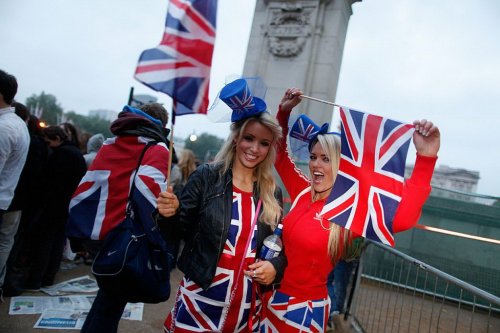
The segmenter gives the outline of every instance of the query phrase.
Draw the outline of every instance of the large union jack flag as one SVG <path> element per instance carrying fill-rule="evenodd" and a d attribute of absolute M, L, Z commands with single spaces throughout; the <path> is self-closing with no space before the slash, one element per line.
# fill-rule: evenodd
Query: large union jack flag
<path fill-rule="evenodd" d="M 206 114 L 208 106 L 208 94 L 211 64 L 215 39 L 217 0 L 170 0 L 165 25 L 165 29 L 161 43 L 157 47 L 143 51 L 139 59 L 135 74 L 136 79 L 155 90 L 163 92 L 172 97 L 175 102 L 181 104 L 177 109 L 177 115 L 192 113 L 199 113 Z"/>
<path fill-rule="evenodd" d="M 356 233 L 370 239 L 386 244 L 394 245 L 392 222 L 400 201 L 403 189 L 405 163 L 410 141 L 414 131 L 413 125 L 401 123 L 393 120 L 353 110 L 340 108 L 341 122 L 341 157 L 339 171 L 331 193 L 321 213 L 323 217 Z"/>

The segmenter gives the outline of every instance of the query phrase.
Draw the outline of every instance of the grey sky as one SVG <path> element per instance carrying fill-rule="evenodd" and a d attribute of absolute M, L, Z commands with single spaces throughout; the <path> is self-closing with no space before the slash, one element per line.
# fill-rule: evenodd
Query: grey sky
<path fill-rule="evenodd" d="M 347 36 L 336 102 L 353 108 L 407 122 L 420 118 L 432 119 L 440 127 L 442 134 L 442 147 L 438 164 L 480 171 L 479 193 L 500 196 L 500 179 L 496 171 L 500 160 L 497 145 L 500 141 L 499 119 L 500 83 L 500 2 L 493 0 L 468 1 L 464 0 L 366 0 L 354 4 Z M 156 46 L 161 38 L 167 5 L 166 0 L 46 0 L 0 0 L 0 44 L 0 67 L 16 76 L 21 84 L 17 99 L 23 102 L 31 95 L 43 91 L 55 95 L 63 108 L 85 114 L 90 110 L 99 108 L 120 110 L 126 102 L 130 87 L 134 85 L 136 93 L 147 93 L 158 97 L 161 102 L 169 103 L 169 97 L 152 91 L 132 78 L 140 51 Z M 223 83 L 226 75 L 242 72 L 255 0 L 219 0 L 218 24 L 210 93 L 212 100 Z M 222 137 L 228 133 L 228 124 L 211 124 L 203 116 L 191 115 L 178 118 L 175 131 L 177 136 L 186 137 L 194 129 L 196 133 L 209 132 Z M 410 151 L 409 162 L 413 159 Z"/>

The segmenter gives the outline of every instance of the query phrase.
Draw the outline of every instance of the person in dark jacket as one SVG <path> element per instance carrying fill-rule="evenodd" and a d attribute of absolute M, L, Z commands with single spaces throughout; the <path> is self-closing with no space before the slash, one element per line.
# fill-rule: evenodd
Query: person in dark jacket
<path fill-rule="evenodd" d="M 229 137 L 213 163 L 200 166 L 191 175 L 181 194 L 180 202 L 179 225 L 186 243 L 177 265 L 186 274 L 180 285 L 175 306 L 165 321 L 165 332 L 191 332 L 234 331 L 248 325 L 253 331 L 258 328 L 258 313 L 261 307 L 261 300 L 258 285 L 268 286 L 279 281 L 286 265 L 286 258 L 283 254 L 268 261 L 257 261 L 258 254 L 266 236 L 270 235 L 280 220 L 282 213 L 281 192 L 275 182 L 272 172 L 276 144 L 280 136 L 281 129 L 267 111 L 264 101 L 251 95 L 246 80 L 240 79 L 225 86 L 218 96 L 233 109 L 231 131 Z M 158 209 L 161 215 L 170 212 L 174 203 L 171 193 L 162 192 L 158 200 Z M 206 322 L 194 319 L 200 317 L 206 318 Z M 196 302 L 196 310 L 189 305 Z"/>
<path fill-rule="evenodd" d="M 36 290 L 43 286 L 49 286 L 53 284 L 55 276 L 58 271 L 62 258 L 65 241 L 65 227 L 68 216 L 68 209 L 72 195 L 86 171 L 86 166 L 83 156 L 78 147 L 71 143 L 63 129 L 58 126 L 50 126 L 44 129 L 44 136 L 46 141 L 52 149 L 52 153 L 49 159 L 47 169 L 47 187 L 44 194 L 48 202 L 36 227 L 38 236 L 33 245 L 31 258 L 32 262 L 28 278 L 25 284 L 25 289 Z"/>
<path fill-rule="evenodd" d="M 26 277 L 30 254 L 31 245 L 33 241 L 37 236 L 34 232 L 34 227 L 39 219 L 46 203 L 45 199 L 47 167 L 49 152 L 49 148 L 42 136 L 42 131 L 37 117 L 30 115 L 26 107 L 19 103 L 13 103 L 17 114 L 22 118 L 27 119 L 28 130 L 30 134 L 30 141 L 27 159 L 18 182 L 13 199 L 8 209 L 9 213 L 18 214 L 16 224 L 18 227 L 17 231 L 14 229 L 13 245 L 7 262 L 6 273 L 3 289 L 4 289 L 4 296 L 10 297 L 19 295 L 23 292 L 22 285 Z"/>

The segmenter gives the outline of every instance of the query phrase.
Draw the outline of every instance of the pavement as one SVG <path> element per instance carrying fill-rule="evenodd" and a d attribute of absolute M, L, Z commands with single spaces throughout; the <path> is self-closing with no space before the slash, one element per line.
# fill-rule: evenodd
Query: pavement
<path fill-rule="evenodd" d="M 171 284 L 172 288 L 170 297 L 167 301 L 156 304 L 145 304 L 144 308 L 142 321 L 120 320 L 118 331 L 119 333 L 138 332 L 144 333 L 155 332 L 163 332 L 163 323 L 168 313 L 172 309 L 178 284 L 182 278 L 182 272 L 176 269 L 171 272 Z M 33 328 L 40 315 L 9 315 L 10 298 L 4 297 L 4 303 L 0 303 L 0 333 L 56 332 L 59 333 L 66 331 L 76 331 L 74 330 L 59 330 L 37 329 Z M 56 277 L 56 283 L 87 275 L 92 276 L 89 265 L 81 264 L 76 265 L 70 262 L 63 262 L 62 267 Z M 335 333 L 348 333 L 353 332 L 349 323 L 342 320 L 340 318 L 334 318 L 335 326 Z M 20 296 L 47 296 L 47 294 L 40 292 L 25 292 Z"/>
<path fill-rule="evenodd" d="M 121 333 L 136 332 L 146 333 L 151 332 L 163 332 L 163 323 L 167 315 L 172 308 L 177 289 L 176 287 L 179 283 L 182 277 L 182 273 L 177 270 L 173 270 L 171 276 L 171 283 L 172 287 L 171 296 L 167 301 L 156 304 L 144 304 L 143 321 L 121 320 L 117 331 Z M 9 315 L 10 298 L 4 297 L 4 303 L 0 303 L 0 333 L 4 333 L 53 332 L 76 331 L 74 330 L 58 330 L 38 329 L 32 328 L 40 316 L 39 314 L 31 315 Z M 74 265 L 70 265 L 66 262 L 61 266 L 74 266 L 69 269 L 61 269 L 57 275 L 55 283 L 57 283 L 78 277 L 88 275 L 92 276 L 89 266 L 84 264 Z M 20 296 L 47 296 L 44 292 L 25 292 Z"/>

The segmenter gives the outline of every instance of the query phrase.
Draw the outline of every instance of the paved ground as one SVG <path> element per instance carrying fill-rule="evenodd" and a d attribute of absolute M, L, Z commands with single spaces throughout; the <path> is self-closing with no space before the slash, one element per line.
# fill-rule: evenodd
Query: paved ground
<path fill-rule="evenodd" d="M 170 299 L 165 302 L 157 304 L 145 304 L 143 314 L 143 320 L 139 321 L 121 320 L 118 332 L 122 333 L 133 332 L 139 332 L 143 333 L 154 332 L 163 332 L 163 322 L 167 314 L 171 309 L 173 305 L 173 300 L 175 297 L 176 287 L 182 277 L 182 273 L 177 270 L 173 270 L 171 277 L 172 291 Z M 33 327 L 40 315 L 18 315 L 12 316 L 8 314 L 10 298 L 5 298 L 5 302 L 0 304 L 0 333 L 6 333 L 51 332 L 51 330 L 34 329 Z M 56 278 L 56 283 L 85 275 L 91 275 L 90 266 L 81 264 L 73 268 L 60 271 Z M 344 322 L 339 316 L 335 320 L 336 328 L 334 333 L 353 333 L 348 322 Z M 26 292 L 22 296 L 46 296 L 46 294 L 39 292 Z M 53 330 L 53 332 L 63 333 L 65 330 Z"/>
<path fill-rule="evenodd" d="M 145 304 L 142 321 L 120 320 L 119 332 L 125 333 L 130 332 L 162 332 L 163 322 L 167 314 L 173 306 L 173 299 L 169 299 L 168 301 L 157 304 Z M 33 327 L 40 315 L 20 315 L 12 316 L 8 314 L 10 298 L 5 298 L 5 302 L 0 304 L 0 333 L 7 333 L 50 332 L 50 330 L 33 329 Z M 91 275 L 89 266 L 81 264 L 72 269 L 66 270 L 61 270 L 56 277 L 56 283 L 85 275 Z M 181 273 L 176 270 L 172 272 L 171 280 L 172 286 L 178 285 L 181 278 Z M 46 296 L 46 294 L 39 292 L 23 293 L 23 296 L 37 295 L 42 296 Z M 62 330 L 54 330 L 54 332 L 65 332 Z M 172 293 L 175 293 L 175 287 L 173 289 Z"/>
<path fill-rule="evenodd" d="M 491 312 L 487 309 L 473 308 L 463 303 L 443 302 L 443 300 L 429 295 L 424 295 L 401 289 L 362 279 L 361 288 L 354 306 L 354 314 L 366 332 L 383 332 L 390 333 L 406 332 L 410 333 L 429 332 L 449 333 L 464 332 L 500 332 L 500 314 L 496 312 Z"/>

